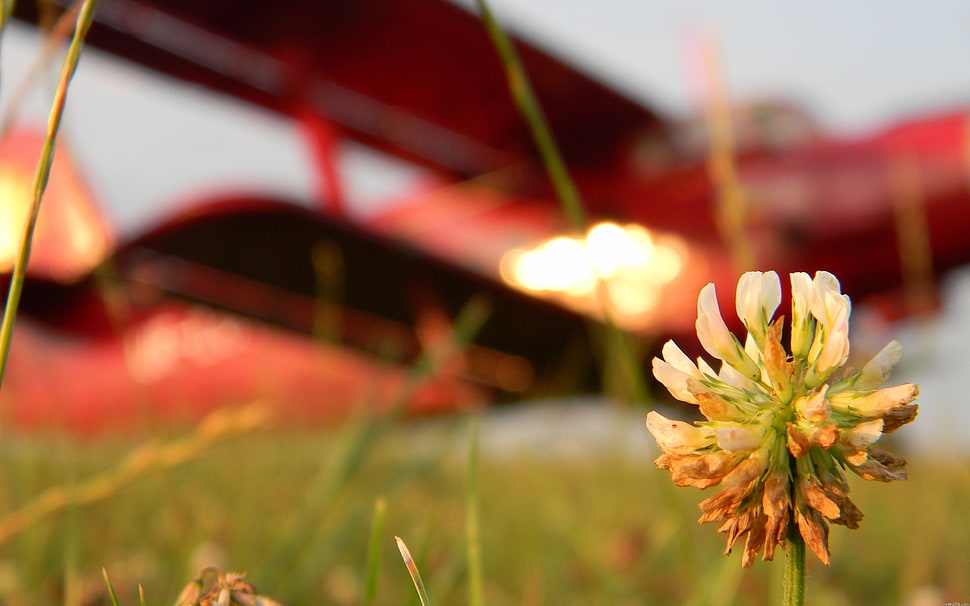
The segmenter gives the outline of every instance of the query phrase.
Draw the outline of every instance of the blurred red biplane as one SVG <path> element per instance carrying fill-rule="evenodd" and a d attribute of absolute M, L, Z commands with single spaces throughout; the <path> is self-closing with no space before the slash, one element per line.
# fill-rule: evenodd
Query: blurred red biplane
<path fill-rule="evenodd" d="M 478 17 L 444 0 L 348 0 L 265 2 L 214 0 L 101 0 L 87 43 L 155 70 L 299 120 L 313 143 L 321 187 L 315 210 L 253 194 L 205 201 L 128 242 L 116 243 L 62 149 L 45 202 L 8 373 L 0 398 L 7 421 L 23 426 L 60 425 L 89 430 L 156 418 L 194 418 L 215 406 L 263 396 L 297 420 L 338 419 L 362 401 L 386 411 L 405 392 L 410 413 L 452 410 L 499 393 L 518 397 L 563 385 L 589 387 L 591 352 L 585 320 L 600 318 L 596 281 L 606 284 L 618 325 L 645 340 L 691 331 L 696 293 L 709 280 L 729 291 L 737 276 L 717 228 L 716 187 L 710 176 L 704 125 L 666 119 L 519 40 L 518 49 L 593 223 L 587 233 L 572 233 L 562 216 L 527 131 L 509 97 L 503 72 Z M 963 111 L 909 121 L 871 137 L 845 141 L 823 135 L 800 111 L 783 104 L 761 104 L 736 112 L 736 166 L 747 200 L 747 225 L 759 267 L 788 271 L 827 269 L 839 276 L 851 297 L 882 301 L 889 317 L 925 309 L 935 278 L 970 259 L 967 122 Z M 348 138 L 429 169 L 427 180 L 362 225 L 347 218 L 337 155 Z M 3 141 L 0 189 L 10 225 L 19 224 L 17 186 L 30 174 L 40 141 L 26 136 Z M 491 312 L 466 351 L 454 353 L 450 322 L 478 294 L 489 300 Z M 433 369 L 409 390 L 406 366 L 421 351 L 433 353 Z M 30 23 L 39 20 L 32 3 L 19 3 L 14 16 Z M 0 262 L 10 265 L 15 240 L 0 243 Z"/>

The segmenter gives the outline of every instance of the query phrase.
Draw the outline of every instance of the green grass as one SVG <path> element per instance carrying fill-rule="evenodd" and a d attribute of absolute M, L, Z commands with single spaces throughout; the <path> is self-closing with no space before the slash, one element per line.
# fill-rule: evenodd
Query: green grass
<path fill-rule="evenodd" d="M 373 604 L 417 604 L 417 597 L 392 537 L 402 536 L 412 551 L 433 605 L 468 603 L 467 497 L 468 492 L 467 419 L 395 427 L 369 450 L 362 465 L 323 502 L 307 498 L 321 474 L 340 473 L 341 447 L 348 431 L 302 432 L 287 430 L 243 436 L 215 446 L 203 457 L 176 469 L 147 475 L 112 497 L 42 520 L 0 547 L 0 602 L 8 604 L 65 604 L 65 579 L 74 579 L 76 596 L 107 596 L 101 568 L 105 567 L 122 604 L 138 604 L 137 584 L 144 584 L 148 603 L 170 603 L 201 565 L 214 562 L 228 570 L 246 571 L 258 590 L 287 604 L 362 604 L 372 581 L 376 587 Z M 723 542 L 712 527 L 695 524 L 701 491 L 675 488 L 651 463 L 652 451 L 641 457 L 598 449 L 583 457 L 551 458 L 535 453 L 498 458 L 483 448 L 477 460 L 483 602 L 492 606 L 538 604 L 761 604 L 777 602 L 783 558 L 741 572 L 738 556 L 720 556 Z M 890 485 L 853 481 L 853 491 L 866 516 L 860 530 L 832 529 L 833 567 L 809 563 L 807 604 L 899 604 L 920 587 L 936 587 L 948 601 L 965 601 L 970 593 L 970 523 L 964 514 L 970 491 L 967 461 L 916 461 L 907 484 Z M 46 488 L 96 475 L 122 458 L 133 445 L 119 439 L 73 444 L 63 438 L 33 436 L 6 440 L 5 508 L 21 505 Z M 385 498 L 378 570 L 369 572 L 371 529 L 376 501 Z M 222 561 L 192 561 L 202 550 L 221 554 Z M 302 519 L 295 544 L 282 533 Z"/>

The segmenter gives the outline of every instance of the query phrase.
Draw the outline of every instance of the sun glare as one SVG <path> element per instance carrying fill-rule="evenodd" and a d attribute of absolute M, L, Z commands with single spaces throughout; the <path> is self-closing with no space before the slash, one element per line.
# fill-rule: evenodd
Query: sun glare
<path fill-rule="evenodd" d="M 685 245 L 669 236 L 660 237 L 639 225 L 620 225 L 610 222 L 602 222 L 592 227 L 584 237 L 556 236 L 531 248 L 510 250 L 502 259 L 500 273 L 506 283 L 521 290 L 556 300 L 582 312 L 602 315 L 602 304 L 607 301 L 617 321 L 630 328 L 638 328 L 656 305 L 664 286 L 676 278 L 683 269 Z"/>
<path fill-rule="evenodd" d="M 20 240 L 29 202 L 30 191 L 28 182 L 7 170 L 0 170 L 0 271 L 9 272 L 13 267 Z"/>
<path fill-rule="evenodd" d="M 63 179 L 51 181 L 33 234 L 30 267 L 36 274 L 64 282 L 73 281 L 99 263 L 109 252 L 112 242 L 110 234 L 83 189 L 76 182 Z M 13 269 L 32 202 L 30 175 L 24 173 L 15 166 L 0 163 L 0 272 L 9 272 Z"/>

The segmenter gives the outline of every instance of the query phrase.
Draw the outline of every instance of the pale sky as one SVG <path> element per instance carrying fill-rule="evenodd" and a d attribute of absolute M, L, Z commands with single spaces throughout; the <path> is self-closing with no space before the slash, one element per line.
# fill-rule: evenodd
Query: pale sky
<path fill-rule="evenodd" d="M 498 17 L 543 46 L 618 85 L 632 97 L 672 113 L 679 113 L 692 104 L 687 72 L 690 40 L 711 29 L 720 40 L 724 73 L 730 95 L 740 99 L 783 96 L 800 103 L 817 116 L 824 125 L 839 131 L 872 128 L 910 113 L 970 103 L 970 4 L 957 0 L 872 2 L 863 0 L 814 0 L 810 2 L 771 2 L 764 0 L 705 1 L 701 0 L 619 0 L 573 1 L 551 0 L 489 0 Z M 475 0 L 459 0 L 459 4 L 472 7 Z"/>

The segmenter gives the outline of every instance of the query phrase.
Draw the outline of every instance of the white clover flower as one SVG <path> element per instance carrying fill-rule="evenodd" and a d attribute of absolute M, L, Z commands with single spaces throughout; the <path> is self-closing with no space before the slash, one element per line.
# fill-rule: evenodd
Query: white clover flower
<path fill-rule="evenodd" d="M 706 351 L 723 362 L 717 373 L 703 358 L 694 363 L 670 340 L 653 363 L 655 377 L 679 400 L 697 405 L 707 421 L 694 425 L 649 412 L 646 423 L 663 453 L 656 461 L 658 467 L 668 470 L 677 486 L 722 487 L 718 493 L 702 501 L 700 522 L 718 521 L 727 538 L 727 554 L 740 537 L 746 537 L 742 566 L 750 567 L 759 551 L 765 561 L 772 559 L 776 545 L 783 543 L 790 523 L 795 525 L 811 550 L 828 566 L 828 522 L 857 528 L 863 516 L 849 498 L 844 472 L 847 468 L 864 479 L 886 481 L 906 479 L 905 460 L 872 446 L 880 437 L 912 421 L 917 413 L 918 386 L 910 384 L 881 388 L 903 352 L 898 342 L 892 341 L 858 372 L 843 368 L 849 355 L 848 322 L 852 305 L 833 274 L 818 271 L 813 279 L 805 273 L 791 274 L 792 313 L 789 353 L 782 344 L 783 325 L 772 319 L 781 301 L 780 280 L 775 272 L 748 272 L 739 279 L 735 307 L 748 332 L 743 345 L 728 329 L 720 313 L 713 284 L 707 284 L 698 297 L 697 337 Z"/>

